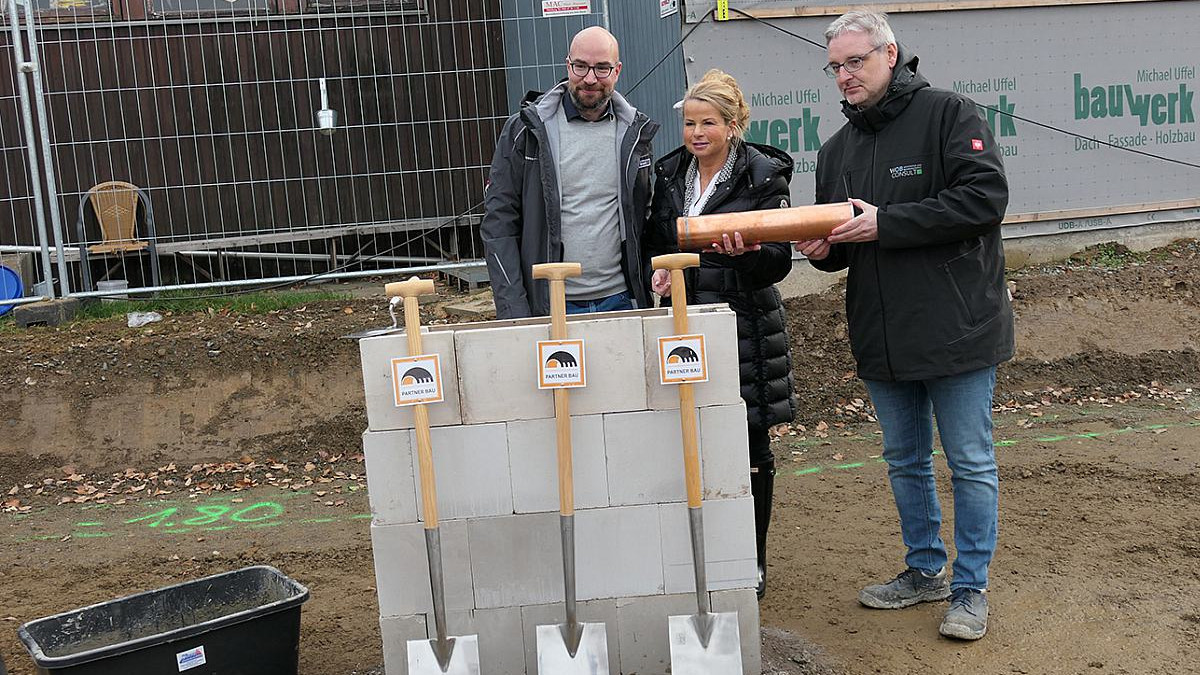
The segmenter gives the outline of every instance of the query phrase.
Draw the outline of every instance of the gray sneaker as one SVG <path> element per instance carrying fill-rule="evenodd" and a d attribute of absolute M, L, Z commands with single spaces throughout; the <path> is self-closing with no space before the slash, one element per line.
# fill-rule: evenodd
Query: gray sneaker
<path fill-rule="evenodd" d="M 954 589 L 950 606 L 943 619 L 939 631 L 943 636 L 965 640 L 978 640 L 986 634 L 988 617 L 988 603 L 985 594 L 979 590 L 968 588 Z"/>
<path fill-rule="evenodd" d="M 944 567 L 935 577 L 928 577 L 918 570 L 909 568 L 887 583 L 864 587 L 859 594 L 859 600 L 862 605 L 878 609 L 900 609 L 921 603 L 944 600 L 951 595 L 949 575 Z"/>

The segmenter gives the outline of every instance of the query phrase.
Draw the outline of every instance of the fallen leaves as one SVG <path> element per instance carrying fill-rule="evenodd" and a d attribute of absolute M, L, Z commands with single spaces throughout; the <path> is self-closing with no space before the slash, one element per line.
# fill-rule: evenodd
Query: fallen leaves
<path fill-rule="evenodd" d="M 291 491 L 298 491 L 320 486 L 318 495 L 332 501 L 331 506 L 342 506 L 346 502 L 335 497 L 345 492 L 355 492 L 365 487 L 362 453 L 330 453 L 322 450 L 301 465 L 272 457 L 260 462 L 249 455 L 241 455 L 237 461 L 193 464 L 183 471 L 174 462 L 149 470 L 129 468 L 107 475 L 90 475 L 70 465 L 59 468 L 63 476 L 13 486 L 3 494 L 11 499 L 0 502 L 2 512 L 25 512 L 33 507 L 25 497 L 47 497 L 53 505 L 96 503 L 101 504 L 123 504 L 131 499 L 169 495 L 182 491 L 195 496 L 221 492 L 237 492 L 262 487 L 273 487 Z M 232 502 L 239 503 L 244 499 L 236 498 Z"/>

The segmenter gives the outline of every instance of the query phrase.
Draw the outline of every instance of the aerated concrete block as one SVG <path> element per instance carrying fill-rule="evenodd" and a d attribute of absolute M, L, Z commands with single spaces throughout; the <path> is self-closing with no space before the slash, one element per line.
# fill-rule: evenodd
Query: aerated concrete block
<path fill-rule="evenodd" d="M 371 534 L 380 610 L 381 616 L 406 616 L 433 612 L 424 528 L 419 524 L 397 525 L 371 524 Z M 447 610 L 470 610 L 474 605 L 467 521 L 442 521 L 439 526 Z"/>
<path fill-rule="evenodd" d="M 754 510 L 752 497 L 713 501 L 703 503 L 704 538 L 708 590 L 755 588 L 757 581 L 757 567 Z M 693 592 L 695 588 L 690 530 L 686 504 L 662 504 L 660 509 L 666 594 Z"/>
<path fill-rule="evenodd" d="M 417 522 L 417 505 L 415 492 L 413 435 L 408 431 L 364 432 L 363 440 L 369 501 L 374 522 L 378 524 L 403 524 Z"/>
<path fill-rule="evenodd" d="M 407 641 L 426 638 L 427 634 L 425 617 L 421 615 L 409 616 L 383 616 L 380 620 L 381 635 L 383 647 L 384 667 L 385 675 L 407 675 Z"/>
<path fill-rule="evenodd" d="M 431 437 L 439 517 L 447 519 L 469 518 L 512 514 L 513 510 L 506 428 L 505 424 L 490 424 L 432 428 Z M 413 463 L 418 517 L 424 521 L 424 515 L 415 432 L 410 432 L 413 436 L 412 444 L 414 455 Z"/>
<path fill-rule="evenodd" d="M 642 410 L 647 408 L 642 330 L 642 320 L 636 316 L 570 322 L 567 327 L 568 337 L 585 340 L 586 387 L 571 389 L 570 398 L 571 415 L 581 415 Z"/>
<path fill-rule="evenodd" d="M 734 313 L 723 305 L 702 305 L 689 308 L 689 321 L 688 334 L 705 334 L 709 380 L 693 385 L 696 405 L 700 407 L 737 404 L 740 400 L 740 391 L 736 321 Z M 648 394 L 648 408 L 656 410 L 678 409 L 679 405 L 678 385 L 660 385 L 658 338 L 675 334 L 672 316 L 659 316 L 644 318 L 643 327 L 646 362 L 645 368 Z"/>
<path fill-rule="evenodd" d="M 604 415 L 605 446 L 607 457 L 609 500 L 612 506 L 684 501 L 686 495 L 679 411 L 647 411 Z"/>
<path fill-rule="evenodd" d="M 525 654 L 522 630 L 522 614 L 519 606 L 494 609 L 480 609 L 447 613 L 447 633 L 452 636 L 477 635 L 481 675 L 508 675 L 525 672 Z M 430 638 L 437 636 L 433 614 L 425 616 Z"/>
<path fill-rule="evenodd" d="M 649 675 L 667 675 L 670 671 L 670 650 L 668 624 L 670 616 L 695 614 L 697 610 L 695 594 L 677 594 L 616 599 L 621 672 L 626 674 Z"/>
<path fill-rule="evenodd" d="M 412 406 L 396 407 L 391 364 L 391 359 L 409 356 L 406 334 L 385 335 L 359 340 L 369 430 L 378 431 L 413 428 L 414 423 Z M 429 332 L 422 330 L 422 351 L 426 354 L 439 354 L 444 396 L 443 402 L 427 404 L 431 427 L 462 424 L 456 360 L 453 335 L 449 333 Z"/>
<path fill-rule="evenodd" d="M 537 388 L 537 341 L 549 339 L 549 325 L 533 325 L 456 331 L 454 335 L 462 410 L 463 424 L 474 424 L 554 417 L 552 392 Z"/>
<path fill-rule="evenodd" d="M 657 505 L 581 510 L 575 514 L 576 542 L 577 596 L 582 599 L 613 598 L 627 596 L 649 595 L 663 592 L 664 586 L 660 531 Z"/>
<path fill-rule="evenodd" d="M 558 511 L 560 507 L 558 484 L 557 427 L 555 419 L 512 421 L 507 426 L 514 511 L 520 513 Z M 609 505 L 608 494 L 608 481 L 604 443 L 603 420 L 601 415 L 573 416 L 571 420 L 572 455 L 575 507 L 581 509 L 605 507 Z"/>
<path fill-rule="evenodd" d="M 80 305 L 80 299 L 68 297 L 48 300 L 26 304 L 14 305 L 12 315 L 17 326 L 24 328 L 32 326 L 58 326 L 72 320 L 78 312 Z"/>
<path fill-rule="evenodd" d="M 749 466 L 746 410 L 744 402 L 740 401 L 734 405 L 708 407 L 700 409 L 700 440 L 702 459 L 702 477 L 703 499 L 708 500 L 736 498 L 750 495 Z"/>
<path fill-rule="evenodd" d="M 738 589 L 740 590 L 716 591 L 710 593 L 710 605 L 713 612 L 734 612 L 738 613 L 739 634 L 741 645 L 743 665 L 743 675 L 762 675 L 761 652 L 760 618 L 758 600 L 754 589 Z"/>
<path fill-rule="evenodd" d="M 560 528 L 558 512 L 473 519 L 468 522 L 471 546 L 471 569 L 474 591 L 474 608 L 495 608 L 547 603 L 562 599 L 563 589 Z"/>
<path fill-rule="evenodd" d="M 525 653 L 525 675 L 538 675 L 536 630 L 538 626 L 561 624 L 565 622 L 565 605 L 561 601 L 553 604 L 526 606 L 521 608 Z M 619 633 L 617 623 L 616 601 L 612 600 L 593 600 L 577 603 L 577 617 L 580 622 L 604 624 L 607 641 L 607 651 L 610 675 L 620 675 Z"/>

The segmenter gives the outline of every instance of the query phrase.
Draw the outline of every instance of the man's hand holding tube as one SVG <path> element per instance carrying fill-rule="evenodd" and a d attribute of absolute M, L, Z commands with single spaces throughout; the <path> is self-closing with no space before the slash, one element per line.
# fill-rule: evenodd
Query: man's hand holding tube
<path fill-rule="evenodd" d="M 820 260 L 828 257 L 831 244 L 868 242 L 878 240 L 877 207 L 862 200 L 851 198 L 849 201 L 862 212 L 850 220 L 834 228 L 827 238 L 798 241 L 793 245 L 796 251 L 813 260 Z"/>

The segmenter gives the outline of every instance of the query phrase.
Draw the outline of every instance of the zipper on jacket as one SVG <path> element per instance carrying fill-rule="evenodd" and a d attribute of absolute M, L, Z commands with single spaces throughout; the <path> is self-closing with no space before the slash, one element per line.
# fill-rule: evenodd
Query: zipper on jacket
<path fill-rule="evenodd" d="M 877 239 L 874 246 L 874 267 L 876 279 L 876 289 L 879 301 L 885 361 L 890 379 L 894 381 L 895 377 L 891 359 L 888 331 L 887 310 L 882 291 L 882 280 L 879 267 L 879 244 Z M 876 156 L 877 152 L 878 134 L 873 134 L 871 169 L 869 175 L 870 194 L 873 202 L 877 200 L 874 192 L 875 182 Z"/>

